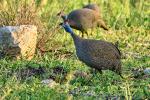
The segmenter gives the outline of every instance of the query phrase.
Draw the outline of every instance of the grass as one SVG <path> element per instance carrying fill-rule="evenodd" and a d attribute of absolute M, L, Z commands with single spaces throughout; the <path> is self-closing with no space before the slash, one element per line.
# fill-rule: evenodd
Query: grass
<path fill-rule="evenodd" d="M 56 29 L 57 25 L 61 21 L 56 15 L 61 9 L 65 9 L 66 13 L 74 9 L 81 8 L 85 4 L 87 4 L 89 0 L 47 0 L 47 2 L 44 6 L 44 3 L 40 4 L 40 0 L 36 0 L 36 1 L 32 3 L 36 6 L 30 6 L 29 0 L 25 2 L 22 0 L 21 1 L 17 0 L 1 0 L 0 3 L 0 26 L 7 25 L 34 24 L 36 24 L 39 29 L 39 41 L 44 33 L 44 38 L 47 37 L 48 42 L 41 44 L 45 49 L 51 49 L 53 52 L 48 52 L 43 55 L 41 55 L 38 49 L 36 55 L 34 59 L 30 61 L 23 60 L 11 60 L 6 58 L 0 60 L 0 100 L 17 100 L 15 99 L 27 100 L 31 99 L 36 100 L 46 100 L 44 99 L 57 100 L 76 99 L 82 100 L 103 99 L 121 99 L 132 100 L 150 99 L 150 78 L 146 77 L 143 75 L 137 78 L 131 78 L 134 74 L 132 70 L 135 69 L 142 69 L 150 67 L 150 2 L 147 0 L 96 0 L 90 1 L 97 3 L 100 7 L 102 11 L 102 15 L 107 24 L 112 30 L 108 33 L 101 29 L 96 29 L 92 30 L 94 34 L 90 38 L 106 40 L 115 43 L 113 42 L 119 41 L 119 47 L 123 55 L 122 64 L 123 76 L 130 78 L 122 79 L 117 75 L 110 71 L 103 71 L 103 74 L 95 73 L 91 74 L 88 67 L 79 61 L 76 56 L 74 46 L 71 37 L 65 32 L 61 28 L 61 30 Z M 41 84 L 41 80 L 49 78 L 52 73 L 52 69 L 57 66 L 61 66 L 67 73 L 67 77 L 63 80 L 61 76 L 62 74 L 56 74 L 57 80 L 57 86 L 49 87 L 46 85 Z M 24 79 L 18 77 L 18 72 L 23 69 L 29 68 L 30 67 L 35 68 L 39 68 L 40 66 L 45 69 L 46 73 L 39 75 L 32 75 Z M 87 77 L 81 77 L 81 74 L 77 77 L 72 77 L 76 70 L 88 73 Z M 25 14 L 22 13 L 25 9 L 26 17 L 21 17 Z M 21 8 L 23 9 L 19 12 L 16 11 Z M 79 32 L 75 30 L 76 33 L 80 34 Z M 27 5 L 25 7 L 21 5 Z"/>

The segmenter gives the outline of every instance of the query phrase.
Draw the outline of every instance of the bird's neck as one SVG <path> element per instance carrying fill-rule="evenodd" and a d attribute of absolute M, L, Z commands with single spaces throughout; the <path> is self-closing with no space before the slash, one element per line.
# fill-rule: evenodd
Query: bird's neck
<path fill-rule="evenodd" d="M 72 37 L 75 44 L 76 44 L 76 43 L 79 39 L 79 38 L 74 32 L 70 32 L 71 37 Z"/>
<path fill-rule="evenodd" d="M 75 33 L 72 31 L 71 30 L 70 34 L 73 39 L 76 37 Z"/>

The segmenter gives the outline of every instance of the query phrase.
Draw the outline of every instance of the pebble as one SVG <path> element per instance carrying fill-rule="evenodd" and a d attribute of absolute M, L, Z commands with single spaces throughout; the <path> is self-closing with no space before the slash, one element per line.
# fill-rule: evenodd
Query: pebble
<path fill-rule="evenodd" d="M 57 84 L 54 80 L 50 79 L 44 79 L 46 80 L 42 80 L 41 83 L 48 86 L 48 87 L 52 87 L 51 88 L 57 85 Z"/>
<path fill-rule="evenodd" d="M 146 75 L 150 75 L 150 68 L 146 68 L 145 70 L 144 68 L 144 74 Z"/>

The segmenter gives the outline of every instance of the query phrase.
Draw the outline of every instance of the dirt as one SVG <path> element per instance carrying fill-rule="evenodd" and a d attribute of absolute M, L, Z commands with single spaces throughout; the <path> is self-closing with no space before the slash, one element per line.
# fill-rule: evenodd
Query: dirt
<path fill-rule="evenodd" d="M 45 73 L 46 72 L 44 67 L 40 67 L 36 68 L 28 67 L 29 68 L 22 69 L 17 72 L 18 74 L 17 73 L 18 77 L 18 78 L 25 79 L 32 76 L 41 75 Z"/>

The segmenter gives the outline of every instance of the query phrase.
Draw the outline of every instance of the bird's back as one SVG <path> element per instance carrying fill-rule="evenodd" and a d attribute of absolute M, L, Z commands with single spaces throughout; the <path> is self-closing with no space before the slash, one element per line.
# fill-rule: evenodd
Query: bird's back
<path fill-rule="evenodd" d="M 96 26 L 96 20 L 98 20 L 98 16 L 93 10 L 85 8 L 81 9 L 79 9 L 75 10 L 70 13 L 69 13 L 68 17 L 69 21 L 72 21 L 73 25 L 74 26 L 78 26 L 78 28 L 82 28 L 86 29 L 89 28 L 94 27 L 94 23 Z"/>

